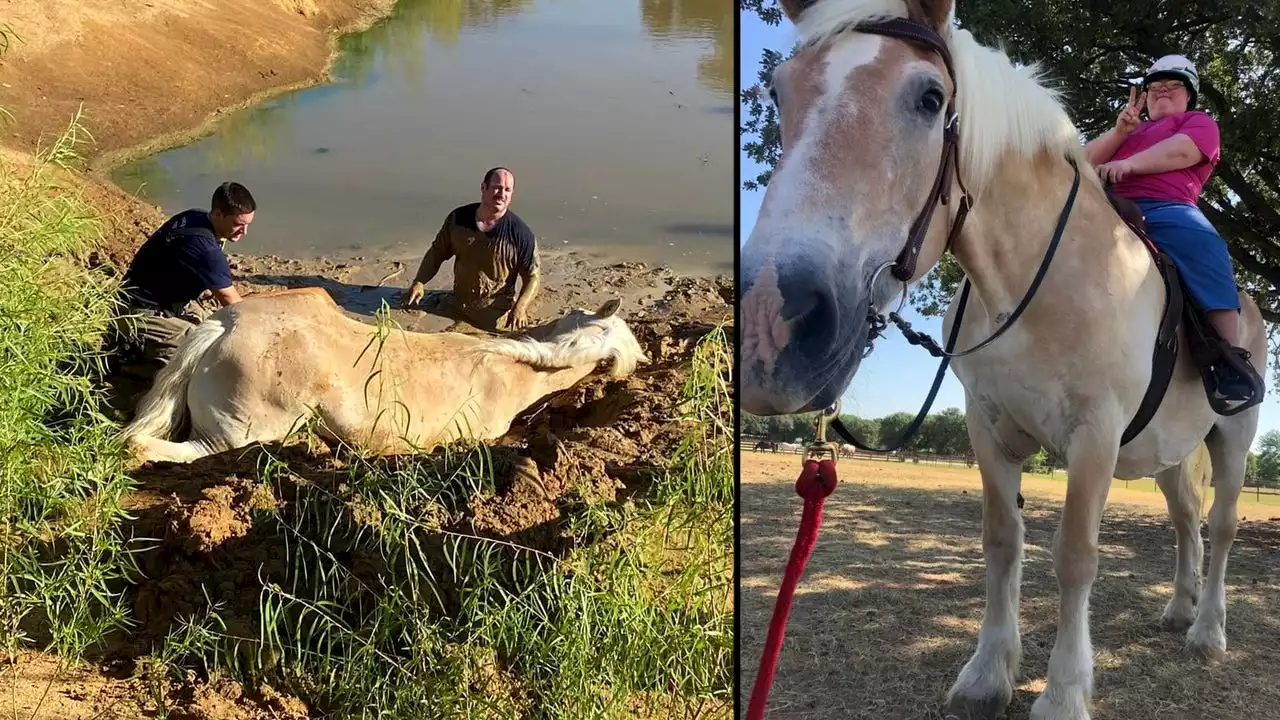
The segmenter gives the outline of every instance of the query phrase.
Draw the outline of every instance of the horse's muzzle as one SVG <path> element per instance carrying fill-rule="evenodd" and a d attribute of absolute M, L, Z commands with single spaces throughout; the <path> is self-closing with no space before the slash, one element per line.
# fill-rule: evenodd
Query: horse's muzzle
<path fill-rule="evenodd" d="M 866 342 L 866 293 L 845 286 L 829 267 L 801 267 L 769 261 L 754 265 L 743 262 L 739 315 L 742 333 L 740 401 L 743 410 L 758 415 L 788 414 L 826 408 L 839 397 L 858 368 Z"/>

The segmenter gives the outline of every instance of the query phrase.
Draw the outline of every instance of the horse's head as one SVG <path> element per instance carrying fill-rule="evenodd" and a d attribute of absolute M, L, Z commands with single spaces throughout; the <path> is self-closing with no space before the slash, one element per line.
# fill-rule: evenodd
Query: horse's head
<path fill-rule="evenodd" d="M 772 74 L 771 95 L 779 113 L 783 154 L 769 183 L 753 232 L 741 252 L 742 409 L 761 415 L 801 412 L 830 406 L 858 369 L 868 340 L 868 308 L 885 308 L 904 288 L 888 269 L 901 254 L 939 173 L 947 111 L 954 92 L 953 79 L 941 55 L 922 44 L 854 29 L 850 23 L 901 16 L 932 29 L 945 41 L 949 34 L 952 0 L 782 0 L 783 9 L 804 36 L 804 46 Z M 926 273 L 943 254 L 952 208 L 939 205 L 923 232 L 911 282 Z"/>
<path fill-rule="evenodd" d="M 606 301 L 599 309 L 593 312 L 583 309 L 576 309 L 542 327 L 528 333 L 531 337 L 555 344 L 566 354 L 573 354 L 589 347 L 607 346 L 612 352 L 613 363 L 611 373 L 618 378 L 633 373 L 638 364 L 648 364 L 650 360 L 627 324 L 617 313 L 621 301 L 615 298 Z"/>

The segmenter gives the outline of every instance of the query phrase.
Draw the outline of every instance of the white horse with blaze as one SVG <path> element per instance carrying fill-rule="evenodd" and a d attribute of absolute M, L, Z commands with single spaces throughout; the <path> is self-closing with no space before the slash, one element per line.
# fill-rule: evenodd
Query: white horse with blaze
<path fill-rule="evenodd" d="M 1052 553 L 1061 596 L 1057 638 L 1049 658 L 1046 687 L 1031 709 L 1036 720 L 1088 719 L 1093 680 L 1093 652 L 1089 629 L 1089 596 L 1099 568 L 1098 531 L 1112 478 L 1155 476 L 1166 497 L 1178 542 L 1172 597 L 1162 613 L 1165 626 L 1186 630 L 1187 647 L 1201 654 L 1221 658 L 1227 646 L 1225 576 L 1237 522 L 1237 501 L 1258 419 L 1257 406 L 1228 417 L 1214 413 L 1182 336 L 1174 374 L 1161 404 L 1145 429 L 1124 446 L 1121 435 L 1138 410 L 1152 374 L 1152 354 L 1165 301 L 1163 280 L 1147 251 L 1115 212 L 1082 152 L 1077 131 L 1053 93 L 1038 83 L 1034 68 L 1020 68 L 953 25 L 951 0 L 781 0 L 804 46 L 772 76 L 784 150 L 741 258 L 741 409 L 759 415 L 811 412 L 832 405 L 857 371 L 868 336 L 868 307 L 884 308 L 903 287 L 881 271 L 898 257 L 939 173 L 948 100 L 953 98 L 960 119 L 958 173 L 976 202 L 950 249 L 973 285 L 955 349 L 970 349 L 1004 324 L 1037 273 L 1079 170 L 1080 184 L 1057 251 L 1036 295 L 1007 333 L 981 352 L 952 361 L 965 390 L 967 424 L 982 476 L 987 602 L 976 649 L 947 694 L 948 716 L 995 717 L 1010 703 L 1021 659 L 1019 608 L 1024 526 L 1016 505 L 1023 462 L 1043 446 L 1066 457 L 1069 487 Z M 857 29 L 857 23 L 887 17 L 908 18 L 940 35 L 954 63 L 955 83 L 939 54 L 918 43 Z M 1208 518 L 1212 551 L 1206 579 L 1200 583 L 1202 550 L 1193 466 L 1203 442 L 1211 456 L 1215 496 Z M 911 282 L 918 280 L 943 256 L 959 202 L 938 206 L 927 225 Z M 1266 339 L 1258 307 L 1241 294 L 1240 343 L 1266 366 Z M 956 319 L 954 300 L 943 328 L 948 335 Z"/>

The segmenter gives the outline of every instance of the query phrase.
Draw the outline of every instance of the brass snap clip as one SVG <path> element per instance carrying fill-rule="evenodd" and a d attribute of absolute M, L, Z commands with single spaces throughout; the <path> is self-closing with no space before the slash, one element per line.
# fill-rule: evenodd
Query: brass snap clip
<path fill-rule="evenodd" d="M 827 432 L 831 421 L 838 416 L 841 402 L 837 399 L 830 407 L 819 413 L 816 423 L 816 432 L 815 441 L 809 445 L 803 457 L 802 464 L 811 460 L 830 459 L 833 463 L 838 461 L 839 454 L 836 445 L 827 441 Z"/>

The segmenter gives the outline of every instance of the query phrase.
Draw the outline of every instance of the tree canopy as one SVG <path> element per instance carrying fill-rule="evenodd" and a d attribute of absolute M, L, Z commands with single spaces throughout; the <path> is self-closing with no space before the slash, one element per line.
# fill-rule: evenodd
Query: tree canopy
<path fill-rule="evenodd" d="M 957 5 L 957 24 L 970 30 L 980 42 L 1004 48 L 1014 62 L 1040 64 L 1048 81 L 1062 90 L 1065 104 L 1085 140 L 1110 129 L 1128 96 L 1128 84 L 1140 78 L 1155 59 L 1169 53 L 1185 54 L 1195 62 L 1202 78 L 1197 108 L 1207 110 L 1220 124 L 1222 157 L 1198 204 L 1226 240 L 1236 264 L 1238 283 L 1256 299 L 1269 323 L 1280 320 L 1280 170 L 1280 127 L 1273 108 L 1280 107 L 1280 0 L 1168 0 L 1156 3 L 1115 3 L 1104 0 L 972 0 Z M 780 153 L 777 117 L 763 88 L 766 73 L 783 60 L 785 48 L 766 50 L 760 60 L 759 82 L 742 88 L 744 152 L 766 168 L 760 176 L 743 180 L 745 189 L 765 186 Z M 962 275 L 949 256 L 921 285 L 912 302 L 923 314 L 940 314 Z M 740 8 L 773 25 L 786 22 L 775 0 L 740 0 Z"/>

